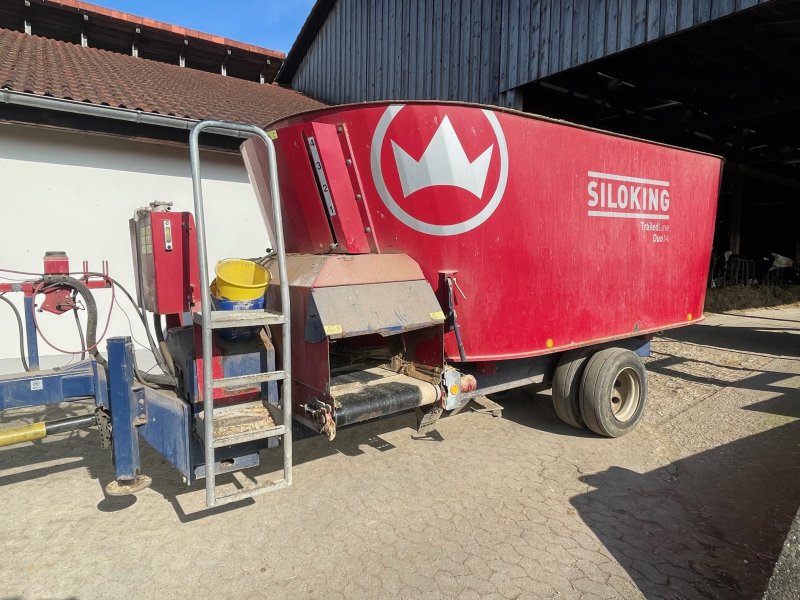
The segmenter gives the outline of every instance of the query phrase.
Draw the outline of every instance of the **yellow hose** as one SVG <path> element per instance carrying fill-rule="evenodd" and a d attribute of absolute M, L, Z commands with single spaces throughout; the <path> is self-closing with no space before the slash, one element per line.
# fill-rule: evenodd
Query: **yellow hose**
<path fill-rule="evenodd" d="M 43 438 L 47 436 L 46 429 L 46 424 L 43 422 L 39 422 L 28 425 L 3 429 L 0 429 L 0 447 L 9 446 Z"/>

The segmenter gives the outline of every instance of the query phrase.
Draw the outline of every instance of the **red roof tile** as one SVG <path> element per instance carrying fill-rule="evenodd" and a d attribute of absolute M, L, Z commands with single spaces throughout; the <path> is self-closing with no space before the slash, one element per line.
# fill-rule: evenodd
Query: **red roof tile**
<path fill-rule="evenodd" d="M 39 95 L 194 119 L 219 119 L 246 122 L 263 126 L 288 115 L 325 106 L 319 102 L 297 92 L 271 84 L 263 84 L 106 51 L 8 30 L 0 29 L 0 88 Z"/>

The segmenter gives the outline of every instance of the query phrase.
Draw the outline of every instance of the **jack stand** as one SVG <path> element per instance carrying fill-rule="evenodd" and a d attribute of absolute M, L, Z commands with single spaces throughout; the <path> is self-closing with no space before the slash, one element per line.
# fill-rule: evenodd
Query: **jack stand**
<path fill-rule="evenodd" d="M 417 423 L 417 433 L 421 435 L 426 434 L 435 429 L 438 420 L 443 412 L 443 408 L 435 405 L 428 410 L 418 407 L 415 411 Z"/>

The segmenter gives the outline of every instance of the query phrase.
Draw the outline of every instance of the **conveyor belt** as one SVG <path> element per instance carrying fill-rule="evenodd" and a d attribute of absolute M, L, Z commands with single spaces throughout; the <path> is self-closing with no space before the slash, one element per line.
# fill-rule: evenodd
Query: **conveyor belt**
<path fill-rule="evenodd" d="M 343 426 L 408 410 L 425 405 L 433 404 L 439 398 L 439 389 L 430 383 L 378 367 L 337 375 L 331 379 L 331 395 L 336 403 L 335 416 L 337 427 Z"/>

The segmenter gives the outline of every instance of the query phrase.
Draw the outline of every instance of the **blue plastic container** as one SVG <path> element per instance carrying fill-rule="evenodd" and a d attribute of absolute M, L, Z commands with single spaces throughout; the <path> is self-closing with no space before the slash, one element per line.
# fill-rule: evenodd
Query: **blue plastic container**
<path fill-rule="evenodd" d="M 248 300 L 231 300 L 216 296 L 216 280 L 210 286 L 212 304 L 213 310 L 263 310 L 265 306 L 265 296 L 263 295 L 257 298 Z M 246 341 L 251 340 L 258 336 L 262 327 L 242 327 L 227 329 L 217 329 L 216 332 L 219 337 L 224 340 L 234 342 Z"/>

